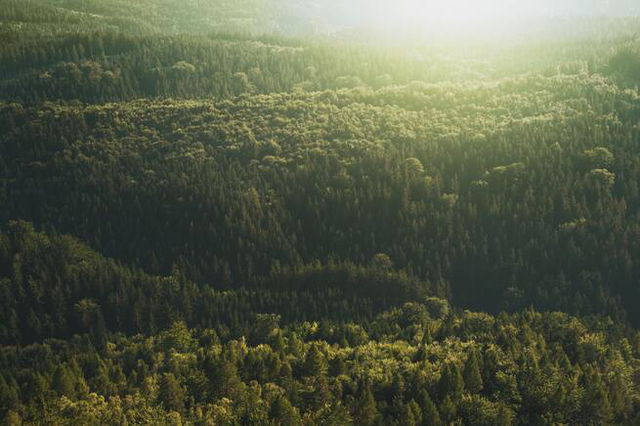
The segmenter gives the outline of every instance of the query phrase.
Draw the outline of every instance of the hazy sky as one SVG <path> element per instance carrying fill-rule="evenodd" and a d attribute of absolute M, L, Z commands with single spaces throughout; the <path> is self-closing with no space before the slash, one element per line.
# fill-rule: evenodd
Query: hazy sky
<path fill-rule="evenodd" d="M 637 15 L 640 10 L 640 0 L 494 0 L 350 0 L 324 0 L 324 9 L 333 9 L 337 12 L 357 17 L 359 15 L 367 16 L 374 15 L 379 11 L 395 14 L 418 15 L 428 12 L 435 14 L 442 12 L 450 14 L 471 14 L 509 16 L 582 16 L 605 15 L 611 16 L 628 15 Z"/>
<path fill-rule="evenodd" d="M 636 16 L 640 14 L 640 0 L 299 0 L 293 2 L 298 11 L 311 16 L 321 14 L 324 18 L 339 22 L 343 21 L 354 22 L 361 21 L 382 20 L 400 16 L 406 18 L 417 18 L 428 16 L 461 14 L 467 16 L 477 15 L 484 16 L 492 15 L 497 16 L 539 17 L 543 16 L 592 16 L 596 15 L 617 16 Z"/>
<path fill-rule="evenodd" d="M 368 27 L 389 30 L 423 27 L 446 33 L 476 30 L 481 27 L 489 29 L 510 25 L 515 29 L 519 26 L 516 22 L 531 18 L 559 17 L 620 16 L 640 16 L 640 0 L 282 0 L 289 3 L 292 21 L 311 22 L 323 31 Z"/>

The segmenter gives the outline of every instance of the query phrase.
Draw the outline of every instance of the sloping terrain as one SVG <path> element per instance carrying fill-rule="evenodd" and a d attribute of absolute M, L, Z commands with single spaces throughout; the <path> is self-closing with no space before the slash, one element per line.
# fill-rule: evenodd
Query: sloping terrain
<path fill-rule="evenodd" d="M 447 38 L 409 40 L 372 34 L 341 14 L 346 8 L 306 1 L 98 0 L 0 0 L 0 418 L 7 424 L 390 425 L 637 424 L 640 411 L 640 315 L 635 305 L 640 296 L 640 55 L 636 18 L 559 18 L 541 22 L 537 33 L 496 44 L 479 36 L 461 45 Z"/>

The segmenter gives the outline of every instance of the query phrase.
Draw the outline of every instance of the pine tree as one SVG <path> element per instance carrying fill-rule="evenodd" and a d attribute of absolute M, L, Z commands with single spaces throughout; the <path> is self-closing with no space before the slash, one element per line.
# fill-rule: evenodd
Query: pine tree
<path fill-rule="evenodd" d="M 316 412 L 314 416 L 314 421 L 317 426 L 328 426 L 341 425 L 348 426 L 353 424 L 353 421 L 348 411 L 339 401 L 335 403 L 326 405 Z"/>
<path fill-rule="evenodd" d="M 60 396 L 64 396 L 73 397 L 75 394 L 75 390 L 74 379 L 72 375 L 66 365 L 62 364 L 57 367 L 52 380 L 52 387 Z"/>
<path fill-rule="evenodd" d="M 414 363 L 415 362 L 422 362 L 426 360 L 428 355 L 427 351 L 426 346 L 425 344 L 420 344 L 417 351 L 413 358 Z"/>
<path fill-rule="evenodd" d="M 390 389 L 390 394 L 391 398 L 400 398 L 400 400 L 404 400 L 405 390 L 406 392 L 406 386 L 404 378 L 402 374 L 396 373 L 393 377 Z"/>
<path fill-rule="evenodd" d="M 5 415 L 5 416 L 3 424 L 5 426 L 21 426 L 23 423 L 22 416 L 21 418 L 20 414 L 12 410 L 9 410 Z"/>
<path fill-rule="evenodd" d="M 610 424 L 613 417 L 613 411 L 609 401 L 609 395 L 602 381 L 600 373 L 596 369 L 589 368 L 590 371 L 585 372 L 585 393 L 582 408 L 582 413 L 583 419 L 589 423 L 594 424 Z"/>
<path fill-rule="evenodd" d="M 483 385 L 477 353 L 474 349 L 470 354 L 464 366 L 463 375 L 465 387 L 470 393 L 479 393 L 483 389 Z"/>
<path fill-rule="evenodd" d="M 0 374 L 0 409 L 12 408 L 17 405 L 19 401 L 17 389 L 5 380 L 2 374 Z"/>
<path fill-rule="evenodd" d="M 399 422 L 400 426 L 415 426 L 419 423 L 417 423 L 415 415 L 413 414 L 413 410 L 411 410 L 411 406 L 408 404 L 402 404 L 402 409 L 400 415 Z"/>
<path fill-rule="evenodd" d="M 311 397 L 310 405 L 313 410 L 317 410 L 323 406 L 331 400 L 331 393 L 326 375 L 321 375 L 313 378 L 313 391 Z"/>
<path fill-rule="evenodd" d="M 330 370 L 329 368 L 330 375 L 335 377 L 340 375 L 347 374 L 347 368 L 346 364 L 342 358 L 340 357 L 336 357 L 338 358 L 334 358 L 330 364 Z"/>
<path fill-rule="evenodd" d="M 515 413 L 509 407 L 504 404 L 500 404 L 496 418 L 495 426 L 511 426 L 514 422 Z"/>
<path fill-rule="evenodd" d="M 418 403 L 413 399 L 411 399 L 407 404 L 407 405 L 411 411 L 416 423 L 422 425 L 423 423 L 423 418 L 422 411 Z"/>
<path fill-rule="evenodd" d="M 366 384 L 355 404 L 354 419 L 356 424 L 366 426 L 375 425 L 380 415 L 376 402 L 369 384 Z"/>
<path fill-rule="evenodd" d="M 317 345 L 312 345 L 310 349 L 307 352 L 304 363 L 303 368 L 303 375 L 309 377 L 313 377 L 323 375 L 327 373 L 328 366 L 325 358 L 321 351 L 318 349 Z"/>
<path fill-rule="evenodd" d="M 442 401 L 439 407 L 439 411 L 441 416 L 441 419 L 447 424 L 451 423 L 455 419 L 457 411 L 457 407 L 456 405 L 450 396 L 446 396 Z"/>
<path fill-rule="evenodd" d="M 442 424 L 440 419 L 440 415 L 438 410 L 435 404 L 434 404 L 427 391 L 423 389 L 421 390 L 418 398 L 418 402 L 421 409 L 422 413 L 423 424 L 429 426 L 438 426 Z"/>
<path fill-rule="evenodd" d="M 165 373 L 162 377 L 159 386 L 159 399 L 168 410 L 180 412 L 184 409 L 184 405 L 186 396 L 186 392 L 172 373 Z"/>
<path fill-rule="evenodd" d="M 280 395 L 272 402 L 269 415 L 276 423 L 277 425 L 284 426 L 294 426 L 302 424 L 299 412 L 286 397 Z"/>
<path fill-rule="evenodd" d="M 442 375 L 438 383 L 439 396 L 442 401 L 447 397 L 451 398 L 453 400 L 458 400 L 462 393 L 463 389 L 463 378 L 456 363 L 450 362 L 443 367 Z"/>

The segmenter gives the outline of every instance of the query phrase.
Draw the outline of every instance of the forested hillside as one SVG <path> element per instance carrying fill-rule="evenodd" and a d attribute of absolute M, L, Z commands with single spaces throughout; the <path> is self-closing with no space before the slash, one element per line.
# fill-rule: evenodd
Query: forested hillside
<path fill-rule="evenodd" d="M 634 153 L 638 145 L 640 106 L 637 91 L 623 91 L 600 76 L 581 74 L 525 77 L 469 86 L 453 84 L 400 86 L 244 97 L 229 101 L 145 101 L 100 105 L 44 104 L 35 108 L 6 104 L 0 113 L 7 132 L 1 138 L 3 178 L 3 220 L 20 218 L 81 237 L 102 252 L 154 273 L 167 273 L 177 264 L 190 279 L 222 288 L 235 288 L 255 283 L 275 269 L 334 260 L 366 265 L 376 253 L 386 253 L 395 267 L 440 287 L 462 306 L 495 311 L 535 306 L 581 314 L 604 313 L 638 324 L 634 306 L 638 296 L 638 188 L 640 166 Z"/>
<path fill-rule="evenodd" d="M 384 257 L 377 256 L 368 269 L 336 264 L 326 268 L 310 267 L 281 274 L 265 288 L 220 292 L 191 283 L 176 269 L 167 277 L 153 277 L 104 259 L 73 238 L 40 234 L 25 222 L 12 222 L 1 235 L 2 295 L 2 347 L 0 351 L 0 399 L 8 424 L 176 424 L 187 423 L 224 425 L 245 424 L 466 424 L 493 425 L 553 423 L 584 424 L 630 423 L 636 421 L 638 392 L 633 383 L 640 357 L 640 334 L 604 318 L 581 320 L 560 312 L 540 314 L 529 309 L 517 314 L 496 316 L 452 309 L 444 299 L 426 296 L 424 284 L 389 270 Z M 40 343 L 15 345 L 54 336 Z M 190 330 L 183 319 L 197 328 Z"/>
<path fill-rule="evenodd" d="M 303 1 L 45 0 L 0 0 L 0 418 L 7 424 L 399 425 L 634 424 L 640 421 L 640 201 L 640 19 L 635 17 L 564 20 L 564 28 L 503 43 L 377 39 L 341 20 L 330 34 L 320 5 Z"/>

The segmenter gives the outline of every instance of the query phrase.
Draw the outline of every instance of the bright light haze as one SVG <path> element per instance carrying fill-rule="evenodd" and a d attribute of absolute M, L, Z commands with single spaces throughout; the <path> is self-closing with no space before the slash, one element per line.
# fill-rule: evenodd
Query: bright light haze
<path fill-rule="evenodd" d="M 522 30 L 523 21 L 542 18 L 610 16 L 638 16 L 640 9 L 640 0 L 394 0 L 326 0 L 321 2 L 306 3 L 302 15 L 321 16 L 324 24 L 334 28 L 360 28 L 364 27 L 396 32 L 411 31 L 435 33 L 464 34 L 483 32 L 501 32 L 515 30 Z"/>

